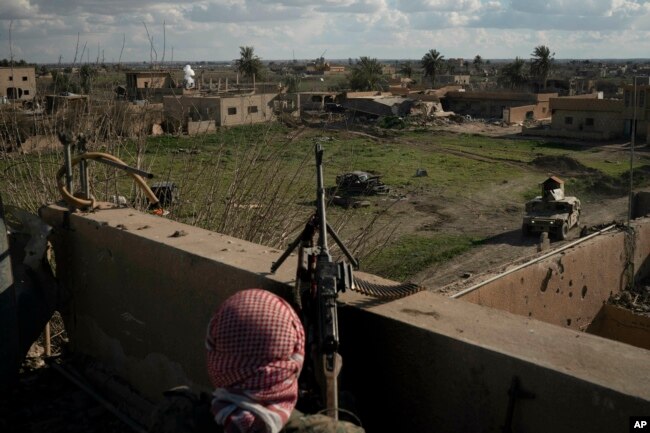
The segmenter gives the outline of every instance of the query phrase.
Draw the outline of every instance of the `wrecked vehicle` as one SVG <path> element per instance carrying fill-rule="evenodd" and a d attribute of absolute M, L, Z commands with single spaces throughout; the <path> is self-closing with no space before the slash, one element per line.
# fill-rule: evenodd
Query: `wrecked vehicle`
<path fill-rule="evenodd" d="M 380 179 L 381 176 L 361 171 L 354 171 L 352 172 L 345 173 L 336 177 L 337 190 L 339 194 L 360 195 L 388 194 L 389 189 Z"/>
<path fill-rule="evenodd" d="M 536 233 L 546 232 L 557 239 L 566 240 L 570 229 L 578 225 L 581 211 L 581 204 L 578 198 L 564 195 L 564 181 L 556 177 L 552 176 L 542 183 L 542 195 L 538 196 L 526 203 L 525 209 L 526 213 L 523 219 L 522 228 L 523 235 L 527 236 Z"/>

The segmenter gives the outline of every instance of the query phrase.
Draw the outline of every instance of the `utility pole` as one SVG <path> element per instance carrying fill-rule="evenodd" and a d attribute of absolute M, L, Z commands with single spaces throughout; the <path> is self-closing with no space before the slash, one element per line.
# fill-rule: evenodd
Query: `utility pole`
<path fill-rule="evenodd" d="M 633 117 L 631 123 L 630 159 L 629 177 L 630 179 L 629 186 L 629 191 L 628 222 L 628 227 L 630 226 L 633 215 L 633 200 L 634 196 L 633 189 L 633 181 L 634 159 L 636 133 L 637 113 L 637 80 L 638 76 L 633 76 L 633 95 L 632 99 L 633 107 Z"/>

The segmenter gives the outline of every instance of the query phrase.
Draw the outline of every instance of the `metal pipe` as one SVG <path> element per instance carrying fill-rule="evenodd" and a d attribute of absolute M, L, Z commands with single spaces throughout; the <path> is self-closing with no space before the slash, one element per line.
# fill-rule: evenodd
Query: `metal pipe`
<path fill-rule="evenodd" d="M 50 357 L 51 355 L 51 331 L 50 322 L 48 321 L 45 326 L 44 335 L 45 352 L 45 356 Z"/>
<path fill-rule="evenodd" d="M 112 404 L 75 376 L 63 366 L 55 362 L 49 365 L 65 377 L 98 402 L 121 421 L 128 426 L 134 431 L 138 433 L 147 433 L 147 431 L 140 425 L 133 420 L 122 413 Z"/>
<path fill-rule="evenodd" d="M 87 161 L 82 158 L 79 162 L 79 167 L 80 183 L 82 195 L 84 199 L 88 200 L 90 196 L 90 192 L 88 176 L 88 168 Z"/>
<path fill-rule="evenodd" d="M 70 144 L 64 144 L 64 155 L 65 177 L 65 183 L 67 191 L 72 191 L 72 175 L 73 177 L 72 168 L 72 159 L 71 148 Z"/>
<path fill-rule="evenodd" d="M 154 174 L 123 164 L 101 157 L 97 157 L 96 161 L 104 164 L 119 168 L 127 172 L 139 175 L 146 178 L 151 179 L 154 177 Z"/>
<path fill-rule="evenodd" d="M 543 255 L 529 261 L 516 267 L 497 275 L 459 292 L 449 297 L 456 299 L 476 290 L 481 287 L 487 284 L 512 273 L 532 264 L 536 263 L 583 242 L 608 231 L 617 226 L 613 224 L 597 232 L 575 241 Z"/>

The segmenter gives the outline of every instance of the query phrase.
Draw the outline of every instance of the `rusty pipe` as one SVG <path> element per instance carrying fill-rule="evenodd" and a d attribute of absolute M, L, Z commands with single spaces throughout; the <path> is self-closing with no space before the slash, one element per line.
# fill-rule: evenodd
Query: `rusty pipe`
<path fill-rule="evenodd" d="M 613 224 L 608 226 L 597 232 L 563 246 L 557 249 L 515 267 L 479 283 L 474 285 L 449 297 L 456 299 L 474 291 L 487 284 L 512 273 L 532 264 L 533 264 L 552 256 L 558 253 L 581 243 L 585 241 L 610 230 L 617 225 Z"/>

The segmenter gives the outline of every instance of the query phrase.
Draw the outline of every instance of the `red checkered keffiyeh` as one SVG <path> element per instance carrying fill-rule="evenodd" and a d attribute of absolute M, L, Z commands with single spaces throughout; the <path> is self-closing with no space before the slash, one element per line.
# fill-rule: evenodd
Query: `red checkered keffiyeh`
<path fill-rule="evenodd" d="M 206 341 L 208 374 L 215 388 L 212 411 L 218 424 L 223 425 L 227 433 L 278 432 L 287 421 L 297 401 L 298 387 L 297 379 L 303 364 L 305 339 L 302 325 L 296 313 L 288 303 L 272 293 L 259 289 L 250 289 L 239 292 L 228 299 L 216 310 L 209 324 Z"/>

